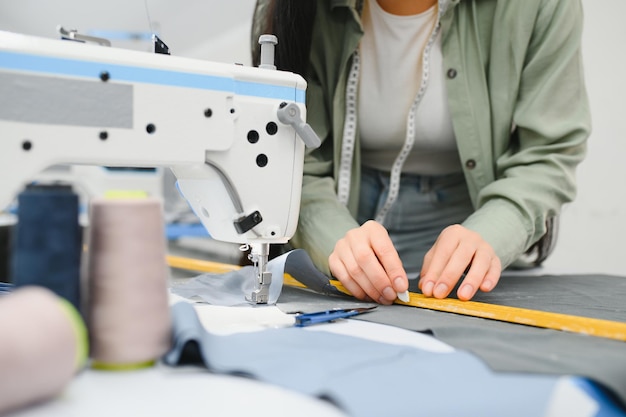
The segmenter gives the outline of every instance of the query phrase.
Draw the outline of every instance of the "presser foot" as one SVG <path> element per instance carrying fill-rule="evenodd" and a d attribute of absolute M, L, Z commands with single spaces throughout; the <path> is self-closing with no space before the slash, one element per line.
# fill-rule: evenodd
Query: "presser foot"
<path fill-rule="evenodd" d="M 271 281 L 271 272 L 264 272 L 259 275 L 259 279 L 258 284 L 252 293 L 246 297 L 247 301 L 254 304 L 267 304 L 269 299 L 269 289 Z"/>

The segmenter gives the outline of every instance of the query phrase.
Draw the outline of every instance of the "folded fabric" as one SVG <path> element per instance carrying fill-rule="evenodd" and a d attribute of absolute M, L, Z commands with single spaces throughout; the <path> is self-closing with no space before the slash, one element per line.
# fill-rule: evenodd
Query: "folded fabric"
<path fill-rule="evenodd" d="M 189 299 L 198 298 L 203 301 L 214 305 L 231 306 L 248 304 L 246 297 L 253 291 L 255 281 L 254 270 L 253 266 L 245 266 L 238 270 L 219 274 L 206 273 L 190 279 L 183 283 L 174 285 L 171 289 L 172 293 Z M 272 279 L 270 287 L 268 304 L 275 304 L 282 290 L 284 273 L 288 273 L 294 278 L 313 290 L 328 295 L 336 295 L 344 297 L 346 296 L 331 285 L 328 278 L 315 267 L 306 251 L 298 249 L 286 253 L 268 262 L 268 271 L 272 273 Z"/>
<path fill-rule="evenodd" d="M 200 323 L 193 306 L 185 301 L 172 305 L 173 321 L 173 349 L 164 356 L 164 362 L 169 365 L 196 363 L 204 366 L 213 372 L 245 376 L 330 401 L 351 416 L 469 416 L 547 417 L 565 415 L 569 417 L 620 416 L 617 412 L 603 410 L 581 387 L 579 378 L 516 373 L 494 373 L 472 354 L 461 351 L 443 353 L 427 351 L 411 347 L 384 343 L 322 331 L 311 331 L 295 327 L 219 336 L 206 331 Z"/>

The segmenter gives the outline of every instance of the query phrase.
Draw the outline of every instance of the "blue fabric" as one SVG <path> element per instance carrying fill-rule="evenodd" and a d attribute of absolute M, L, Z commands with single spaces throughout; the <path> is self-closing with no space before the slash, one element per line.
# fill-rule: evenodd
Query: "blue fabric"
<path fill-rule="evenodd" d="M 0 282 L 0 295 L 2 295 L 10 293 L 13 289 L 13 285 L 8 283 Z"/>
<path fill-rule="evenodd" d="M 385 217 L 383 224 L 387 229 L 407 272 L 412 279 L 419 274 L 425 253 L 431 248 L 441 231 L 449 225 L 462 222 L 474 211 L 463 173 L 438 176 L 403 175 L 401 179 L 398 199 L 392 208 Z M 389 187 L 389 174 L 368 168 L 363 168 L 361 180 L 358 220 L 360 224 L 375 218 L 387 198 Z"/>
<path fill-rule="evenodd" d="M 574 380 L 574 384 L 591 397 L 595 401 L 599 408 L 594 417 L 622 417 L 626 416 L 626 410 L 619 405 L 614 397 L 611 396 L 607 391 L 597 384 L 587 379 L 579 378 Z"/>
<path fill-rule="evenodd" d="M 183 223 L 170 223 L 166 225 L 165 231 L 167 240 L 173 240 L 178 239 L 182 237 L 210 237 L 209 233 L 204 226 L 200 223 L 187 224 Z"/>
<path fill-rule="evenodd" d="M 192 305 L 183 302 L 173 305 L 173 349 L 164 356 L 164 362 L 173 366 L 185 362 L 185 352 L 196 351 L 199 362 L 213 372 L 248 376 L 272 384 L 331 401 L 350 415 L 356 417 L 379 416 L 435 416 L 442 417 L 477 416 L 538 417 L 545 415 L 556 387 L 565 377 L 524 374 L 494 373 L 475 357 L 467 352 L 435 353 L 408 347 L 382 343 L 321 331 L 309 331 L 296 327 L 220 336 L 206 332 L 199 321 Z"/>

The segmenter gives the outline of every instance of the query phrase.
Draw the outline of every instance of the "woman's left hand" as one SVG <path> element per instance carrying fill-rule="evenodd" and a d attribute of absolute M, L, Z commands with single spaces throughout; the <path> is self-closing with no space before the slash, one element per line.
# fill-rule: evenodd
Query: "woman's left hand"
<path fill-rule="evenodd" d="M 489 292 L 497 285 L 502 270 L 500 260 L 491 246 L 479 234 L 460 225 L 452 225 L 444 229 L 440 234 L 435 243 L 425 256 L 420 275 L 419 288 L 425 296 L 439 298 L 446 298 L 465 272 L 466 274 L 456 294 L 460 300 L 470 300 L 479 289 L 484 292 Z"/>

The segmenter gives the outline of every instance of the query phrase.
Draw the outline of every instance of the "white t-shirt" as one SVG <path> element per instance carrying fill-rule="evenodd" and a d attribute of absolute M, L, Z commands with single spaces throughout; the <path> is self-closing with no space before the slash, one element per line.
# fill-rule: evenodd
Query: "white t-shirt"
<path fill-rule="evenodd" d="M 358 117 L 363 165 L 388 172 L 406 140 L 408 114 L 422 80 L 422 58 L 425 47 L 437 21 L 437 6 L 419 14 L 408 16 L 393 15 L 383 10 L 375 0 L 369 0 L 365 2 L 362 18 L 365 32 L 360 45 L 361 71 L 359 79 Z M 462 171 L 447 101 L 441 46 L 441 31 L 430 52 L 428 87 L 416 111 L 415 128 L 415 142 L 401 172 L 428 175 L 440 175 Z"/>

